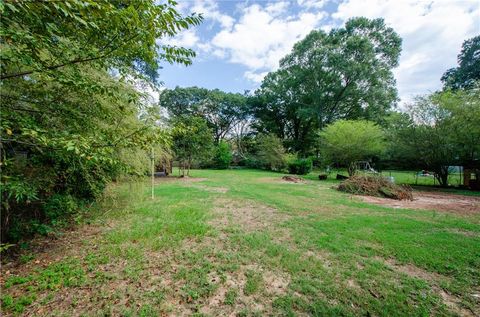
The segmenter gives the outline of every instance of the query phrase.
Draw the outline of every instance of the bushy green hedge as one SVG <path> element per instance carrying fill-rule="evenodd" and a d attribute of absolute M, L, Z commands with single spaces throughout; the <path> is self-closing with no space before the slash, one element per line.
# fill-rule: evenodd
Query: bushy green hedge
<path fill-rule="evenodd" d="M 295 159 L 289 162 L 288 165 L 288 170 L 290 174 L 305 175 L 311 172 L 312 168 L 312 159 L 308 158 L 303 158 L 305 159 Z"/>
<path fill-rule="evenodd" d="M 57 193 L 52 195 L 43 206 L 43 209 L 47 218 L 54 220 L 60 218 L 73 213 L 76 211 L 79 205 L 77 200 L 72 196 L 68 194 L 63 195 Z"/>

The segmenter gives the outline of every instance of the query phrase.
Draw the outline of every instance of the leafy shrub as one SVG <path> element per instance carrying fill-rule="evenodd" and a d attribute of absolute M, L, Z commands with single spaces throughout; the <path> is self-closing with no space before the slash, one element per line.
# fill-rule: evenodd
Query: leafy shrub
<path fill-rule="evenodd" d="M 72 196 L 68 194 L 63 195 L 61 194 L 53 194 L 47 201 L 44 205 L 43 208 L 45 215 L 49 220 L 53 220 L 73 213 L 78 209 L 78 204 L 76 199 Z"/>
<path fill-rule="evenodd" d="M 356 194 L 383 197 L 400 200 L 413 200 L 412 190 L 409 186 L 405 185 L 400 186 L 393 183 L 387 178 L 380 176 L 369 176 L 357 175 L 349 178 L 340 184 L 337 189 L 340 191 Z"/>
<path fill-rule="evenodd" d="M 306 158 L 302 159 L 297 159 L 293 160 L 288 163 L 288 170 L 290 174 L 303 175 L 305 175 L 311 172 L 312 168 L 312 160 L 309 158 Z"/>
<path fill-rule="evenodd" d="M 181 171 L 184 176 L 189 174 L 190 168 L 200 165 L 205 162 L 212 163 L 212 154 L 215 154 L 212 150 L 213 145 L 212 132 L 204 118 L 198 116 L 186 115 L 173 118 L 170 123 L 172 127 L 171 133 L 172 137 L 172 148 L 175 154 L 175 158 L 179 161 Z"/>
<path fill-rule="evenodd" d="M 67 223 L 67 218 L 79 210 L 79 200 L 70 194 L 60 194 L 56 193 L 46 198 L 46 201 L 38 208 L 31 206 L 31 202 L 24 205 L 22 204 L 18 206 L 27 206 L 33 210 L 30 212 L 18 213 L 12 214 L 10 222 L 8 225 L 9 230 L 8 231 L 7 240 L 15 242 L 27 237 L 32 236 L 36 234 L 47 235 L 55 231 L 55 227 L 63 225 Z"/>
<path fill-rule="evenodd" d="M 230 164 L 232 160 L 232 156 L 231 149 L 229 144 L 223 141 L 221 141 L 218 145 L 215 150 L 214 163 L 214 167 L 218 168 L 219 169 L 226 169 L 230 167 Z"/>
<path fill-rule="evenodd" d="M 384 151 L 386 147 L 383 130 L 373 122 L 364 120 L 338 120 L 324 128 L 320 135 L 323 146 L 322 151 L 324 156 L 332 163 L 336 163 L 348 166 L 348 172 L 350 176 L 354 175 L 357 168 L 356 161 L 365 160 L 381 155 Z"/>
<path fill-rule="evenodd" d="M 276 171 L 280 171 L 284 169 L 287 161 L 284 147 L 281 140 L 276 136 L 272 134 L 265 135 L 260 135 L 257 137 L 255 149 L 257 153 L 250 158 L 250 163 L 257 166 L 250 166 L 253 167 Z"/>
<path fill-rule="evenodd" d="M 254 169 L 261 168 L 261 167 L 258 161 L 253 155 L 250 155 L 248 156 L 240 161 L 239 161 L 238 165 L 241 166 L 245 166 L 251 168 L 256 168 Z"/>

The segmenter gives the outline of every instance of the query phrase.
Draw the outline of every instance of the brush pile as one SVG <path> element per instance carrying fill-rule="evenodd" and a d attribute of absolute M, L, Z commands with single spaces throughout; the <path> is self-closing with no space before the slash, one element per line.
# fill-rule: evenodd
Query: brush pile
<path fill-rule="evenodd" d="M 349 178 L 341 183 L 337 188 L 340 191 L 346 192 L 354 194 L 389 198 L 399 200 L 413 200 L 412 189 L 407 185 L 396 185 L 387 178 L 380 176 L 361 175 L 357 175 Z"/>

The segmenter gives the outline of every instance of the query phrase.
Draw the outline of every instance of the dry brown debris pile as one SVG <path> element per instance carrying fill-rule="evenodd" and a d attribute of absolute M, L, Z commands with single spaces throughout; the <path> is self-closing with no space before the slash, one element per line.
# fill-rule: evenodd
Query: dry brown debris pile
<path fill-rule="evenodd" d="M 381 197 L 383 197 L 400 200 L 413 200 L 413 196 L 411 187 L 404 185 L 396 185 L 387 178 L 380 176 L 360 175 L 356 175 L 342 182 L 337 188 L 338 190 L 354 194 Z"/>

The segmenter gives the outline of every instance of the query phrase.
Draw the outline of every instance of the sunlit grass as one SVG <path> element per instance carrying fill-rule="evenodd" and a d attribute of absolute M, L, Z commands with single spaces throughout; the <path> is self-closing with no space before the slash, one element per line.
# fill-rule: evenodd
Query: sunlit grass
<path fill-rule="evenodd" d="M 453 315 L 457 313 L 446 306 L 440 293 L 440 289 L 458 299 L 457 306 L 472 312 L 479 307 L 472 295 L 480 283 L 480 219 L 478 215 L 462 216 L 446 213 L 392 208 L 365 203 L 354 197 L 331 189 L 336 180 L 317 181 L 313 172 L 306 184 L 293 184 L 281 181 L 282 174 L 255 170 L 193 170 L 193 180 L 157 181 L 154 200 L 150 199 L 149 183 L 123 183 L 115 185 L 88 222 L 105 229 L 93 240 L 89 240 L 57 262 L 10 277 L 3 283 L 2 304 L 7 314 L 33 313 L 45 305 L 69 314 L 89 313 L 86 307 L 97 307 L 99 314 L 155 316 L 159 314 L 174 314 L 188 308 L 192 313 L 208 307 L 214 297 L 223 294 L 215 303 L 222 312 L 233 311 L 240 316 L 263 315 L 262 311 L 278 315 L 420 315 Z M 277 216 L 260 228 L 253 227 L 246 231 L 237 221 L 234 209 L 231 224 L 221 227 L 214 225 L 219 208 L 235 208 L 218 204 L 227 201 L 234 201 L 239 205 L 262 206 L 275 210 Z M 409 275 L 389 265 L 411 265 L 427 277 Z M 278 276 L 282 287 L 280 292 L 270 286 L 272 277 Z M 59 297 L 70 293 L 68 305 L 60 304 Z M 263 310 L 253 306 L 252 302 L 261 302 Z"/>

